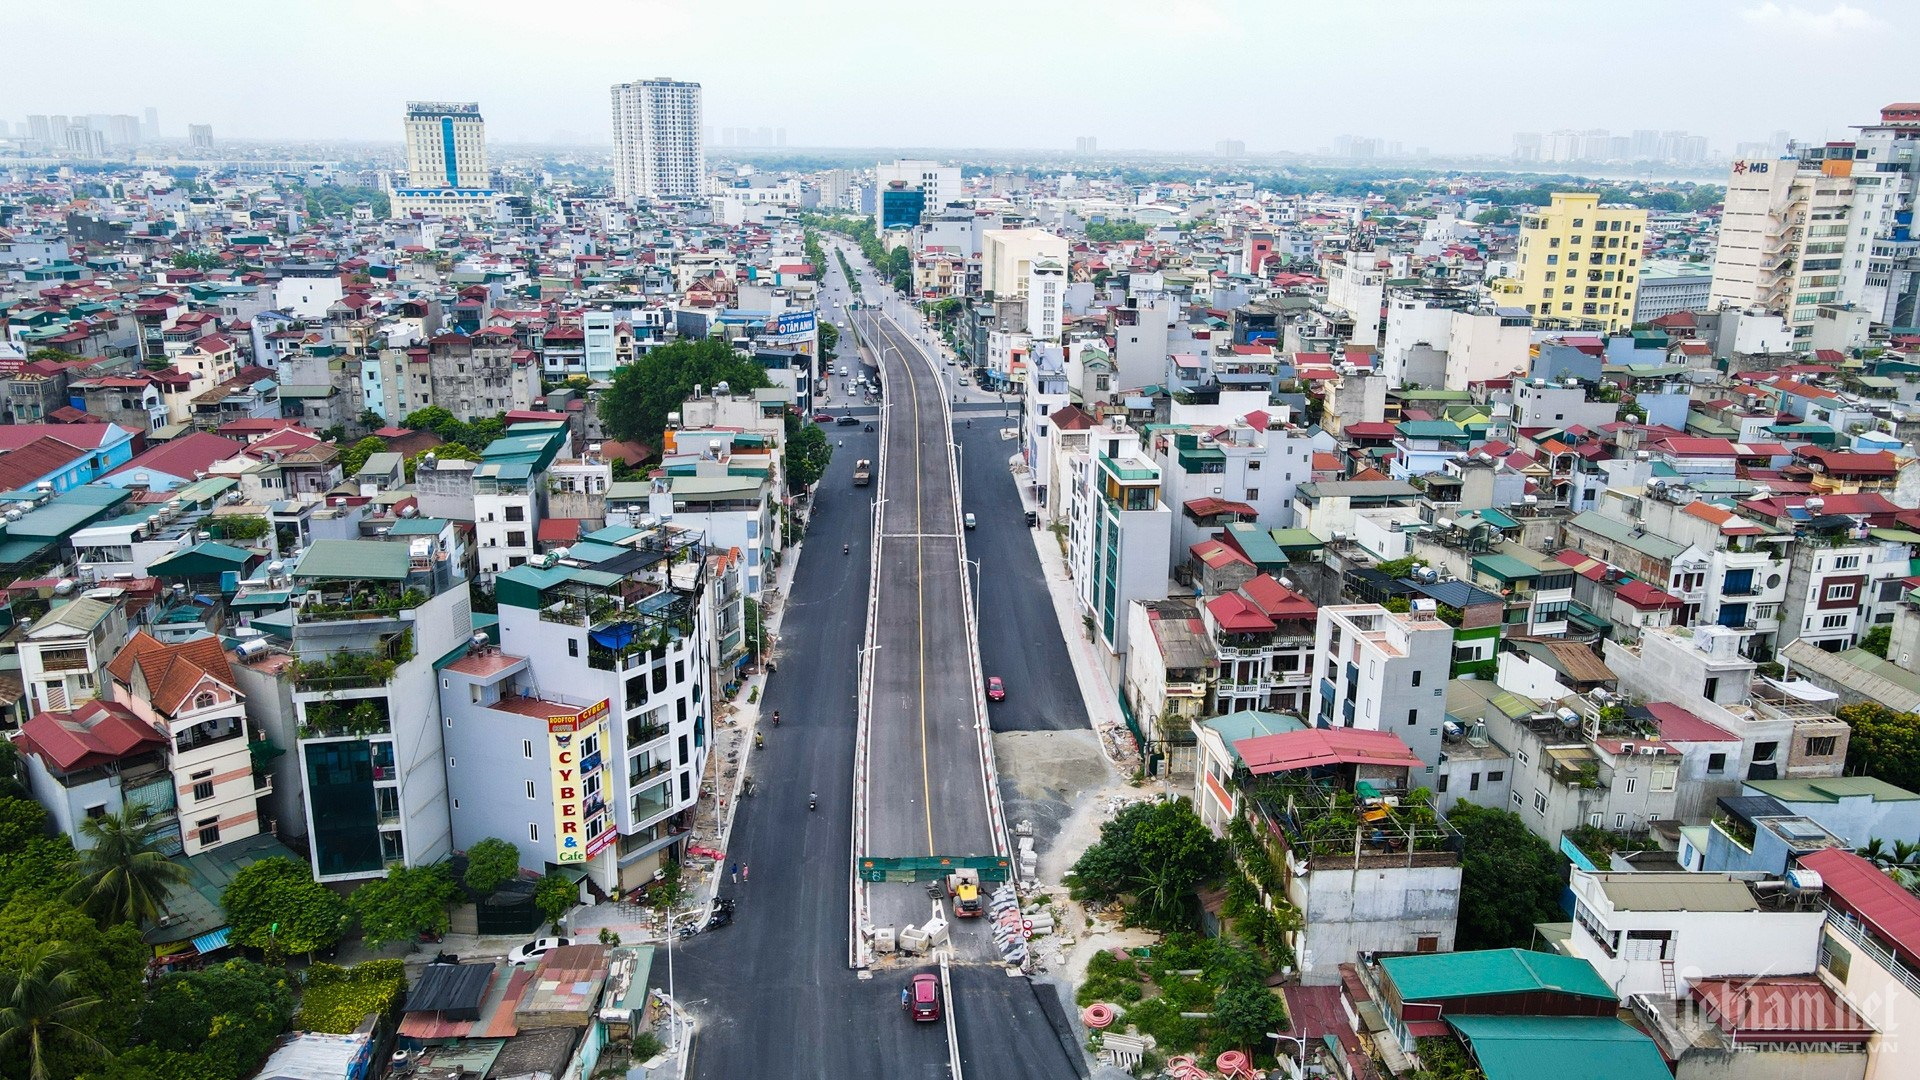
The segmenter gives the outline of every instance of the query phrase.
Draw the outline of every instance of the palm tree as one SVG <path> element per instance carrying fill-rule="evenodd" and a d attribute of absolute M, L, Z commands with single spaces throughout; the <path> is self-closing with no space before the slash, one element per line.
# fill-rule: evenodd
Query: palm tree
<path fill-rule="evenodd" d="M 1857 850 L 1857 854 L 1870 861 L 1880 864 L 1884 863 L 1887 855 L 1884 842 L 1879 837 L 1874 837 L 1865 845 Z"/>
<path fill-rule="evenodd" d="M 27 1061 L 29 1080 L 49 1080 L 46 1056 L 51 1042 L 64 1041 L 104 1058 L 108 1052 L 100 1042 L 75 1026 L 100 1004 L 99 999 L 78 994 L 77 977 L 60 941 L 33 946 L 24 956 L 18 969 L 0 971 L 0 1050 L 13 1059 Z"/>
<path fill-rule="evenodd" d="M 1920 854 L 1920 843 L 1916 843 L 1902 840 L 1894 840 L 1892 860 L 1897 865 L 1909 866 L 1915 864 Z"/>
<path fill-rule="evenodd" d="M 155 848 L 152 814 L 144 805 L 134 803 L 119 812 L 88 818 L 80 823 L 79 832 L 91 845 L 66 865 L 68 870 L 79 875 L 79 880 L 68 890 L 65 899 L 95 918 L 102 926 L 124 923 L 138 924 L 158 918 L 164 912 L 166 897 L 189 877 L 186 867 L 172 861 Z"/>

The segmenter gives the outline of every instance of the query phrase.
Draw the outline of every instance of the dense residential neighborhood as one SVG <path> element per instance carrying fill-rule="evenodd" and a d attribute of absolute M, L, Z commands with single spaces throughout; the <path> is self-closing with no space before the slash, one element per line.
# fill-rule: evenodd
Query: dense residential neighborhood
<path fill-rule="evenodd" d="M 297 147 L 161 128 L 156 111 L 0 119 L 0 1078 L 527 1078 L 742 1076 L 1236 1077 L 1892 1080 L 1920 1072 L 1920 863 L 1920 244 L 1913 234 L 1920 103 L 1825 118 L 1834 136 L 1717 146 L 1686 132 L 1517 134 L 1512 157 L 1458 168 L 1354 135 L 1314 159 L 1250 157 L 1234 138 L 1191 161 L 1099 152 L 786 152 L 785 134 L 709 126 L 702 83 L 661 76 L 611 85 L 610 149 L 490 139 L 490 101 L 392 100 L 386 142 Z"/>

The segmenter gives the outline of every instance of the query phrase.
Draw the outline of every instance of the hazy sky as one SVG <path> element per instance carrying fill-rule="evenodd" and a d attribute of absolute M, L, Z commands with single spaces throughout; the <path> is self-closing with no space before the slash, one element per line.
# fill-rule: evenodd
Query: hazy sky
<path fill-rule="evenodd" d="M 1348 133 L 1448 151 L 1505 153 L 1516 130 L 1674 128 L 1706 134 L 1720 151 L 1784 128 L 1799 137 L 1840 137 L 1889 102 L 1920 99 L 1909 51 L 1920 25 L 1920 3 L 1880 0 L 1252 0 L 980 0 L 973 3 L 618 0 L 347 0 L 243 2 L 212 0 L 64 0 L 12 7 L 0 23 L 10 44 L 0 68 L 0 118 L 16 123 L 30 113 L 135 112 L 156 106 L 165 133 L 183 136 L 187 122 L 212 122 L 217 137 L 398 139 L 406 99 L 479 100 L 494 141 L 608 141 L 610 84 L 660 74 L 704 83 L 707 126 L 785 127 L 788 145 L 1071 148 L 1077 135 L 1097 136 L 1102 149 L 1208 150 L 1221 138 L 1243 139 L 1249 151 L 1312 150 Z"/>

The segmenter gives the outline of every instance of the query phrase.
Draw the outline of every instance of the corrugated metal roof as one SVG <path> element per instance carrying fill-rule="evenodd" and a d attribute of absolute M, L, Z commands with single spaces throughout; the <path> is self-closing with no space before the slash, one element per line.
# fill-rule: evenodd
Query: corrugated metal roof
<path fill-rule="evenodd" d="M 1759 910 L 1759 906 L 1746 884 L 1725 876 L 1690 872 L 1661 873 L 1656 872 L 1604 873 L 1593 876 L 1617 911 L 1639 911 L 1739 912 Z"/>
<path fill-rule="evenodd" d="M 1791 778 L 1749 782 L 1748 786 L 1786 803 L 1804 802 L 1837 803 L 1844 798 L 1869 798 L 1876 802 L 1899 802 L 1920 800 L 1920 795 L 1875 777 L 1863 776 L 1843 776 L 1827 778 Z"/>
<path fill-rule="evenodd" d="M 1586 959 L 1517 949 L 1500 949 L 1441 954 L 1427 954 L 1393 957 L 1382 960 L 1381 965 L 1393 981 L 1403 1001 L 1432 1002 L 1455 998 L 1544 991 L 1616 1001 L 1618 996 Z"/>
<path fill-rule="evenodd" d="M 292 573 L 295 578 L 351 580 L 406 580 L 409 567 L 408 547 L 404 544 L 378 541 L 320 539 L 313 542 Z"/>
<path fill-rule="evenodd" d="M 1647 1034 L 1615 1018 L 1563 1016 L 1446 1016 L 1446 1021 L 1468 1042 L 1487 1080 L 1532 1080 L 1548 1076 L 1560 1080 L 1672 1080 L 1659 1048 Z"/>

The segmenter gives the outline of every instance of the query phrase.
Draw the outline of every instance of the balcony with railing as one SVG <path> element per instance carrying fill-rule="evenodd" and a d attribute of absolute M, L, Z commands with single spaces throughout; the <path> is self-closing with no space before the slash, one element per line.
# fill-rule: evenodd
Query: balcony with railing
<path fill-rule="evenodd" d="M 299 728 L 299 738 L 306 739 L 378 735 L 391 732 L 390 703 L 385 696 L 343 699 L 329 698 L 304 702 L 304 717 Z"/>
<path fill-rule="evenodd" d="M 40 653 L 40 665 L 43 671 L 50 673 L 63 672 L 83 672 L 91 670 L 92 666 L 90 655 L 85 648 L 67 649 L 43 649 Z"/>
<path fill-rule="evenodd" d="M 414 636 L 410 627 L 383 638 L 379 646 L 368 649 L 342 649 L 323 653 L 312 659 L 300 659 L 291 668 L 296 692 L 322 692 L 383 687 L 390 681 L 399 665 L 414 657 Z"/>

